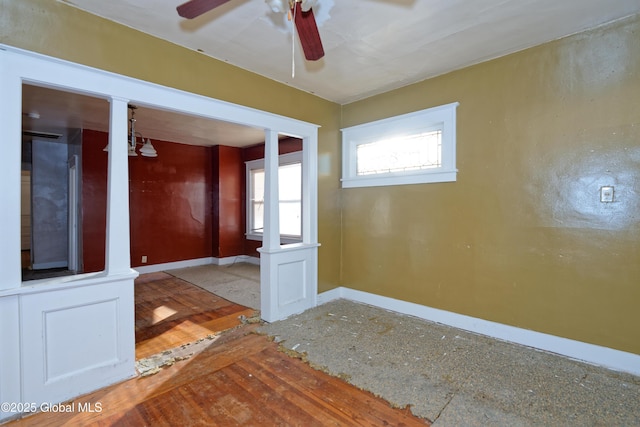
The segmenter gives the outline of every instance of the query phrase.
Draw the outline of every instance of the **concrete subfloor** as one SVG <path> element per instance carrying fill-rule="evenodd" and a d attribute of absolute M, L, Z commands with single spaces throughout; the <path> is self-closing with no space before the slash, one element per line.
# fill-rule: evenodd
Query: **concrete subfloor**
<path fill-rule="evenodd" d="M 397 407 L 409 406 L 415 415 L 428 419 L 436 427 L 453 426 L 640 426 L 640 377 L 616 372 L 526 347 L 497 340 L 347 300 L 336 300 L 284 320 L 264 325 L 258 332 L 274 336 L 285 348 L 306 354 L 306 359 L 314 366 L 384 398 Z"/>
<path fill-rule="evenodd" d="M 272 336 L 286 348 L 301 353 L 314 366 L 384 398 L 397 407 L 409 406 L 415 415 L 428 419 L 436 426 L 640 426 L 640 377 L 619 373 L 530 348 L 497 340 L 378 308 L 345 300 L 336 300 L 281 321 L 263 325 L 258 332 Z M 168 271 L 172 274 L 239 304 L 259 310 L 259 266 L 239 263 L 227 266 L 211 265 Z"/>
<path fill-rule="evenodd" d="M 206 290 L 230 301 L 256 310 L 260 310 L 260 270 L 258 265 L 241 262 L 227 265 L 205 265 L 172 270 L 167 271 L 167 273 L 196 285 Z"/>

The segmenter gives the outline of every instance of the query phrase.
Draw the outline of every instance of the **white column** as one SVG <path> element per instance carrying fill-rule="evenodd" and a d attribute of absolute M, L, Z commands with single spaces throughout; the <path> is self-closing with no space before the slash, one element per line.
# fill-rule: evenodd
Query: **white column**
<path fill-rule="evenodd" d="M 304 244 L 314 244 L 318 243 L 317 217 L 318 216 L 317 195 L 317 134 L 303 138 L 302 185 L 302 231 Z"/>
<path fill-rule="evenodd" d="M 107 205 L 106 257 L 105 264 L 106 274 L 130 273 L 130 244 L 129 221 L 129 193 L 128 170 L 128 148 L 127 144 L 128 130 L 128 100 L 120 98 L 112 97 L 110 105 L 109 153 L 108 170 Z"/>
<path fill-rule="evenodd" d="M 20 237 L 21 229 L 20 217 L 21 195 L 21 125 L 22 83 L 20 77 L 12 72 L 4 58 L 0 58 L 0 89 L 0 149 L 2 153 L 0 157 L 0 290 L 20 287 L 22 282 L 21 273 L 21 241 Z"/>
<path fill-rule="evenodd" d="M 278 174 L 279 161 L 278 157 L 279 153 L 278 148 L 278 132 L 268 129 L 265 133 L 265 157 L 264 162 L 265 172 L 264 205 L 264 214 L 263 249 L 269 251 L 280 248 L 279 209 Z"/>

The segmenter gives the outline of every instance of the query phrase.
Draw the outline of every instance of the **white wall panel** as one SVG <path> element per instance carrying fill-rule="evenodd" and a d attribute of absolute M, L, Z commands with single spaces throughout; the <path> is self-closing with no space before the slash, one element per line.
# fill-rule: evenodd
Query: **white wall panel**
<path fill-rule="evenodd" d="M 277 265 L 278 273 L 277 271 L 278 306 L 285 306 L 296 303 L 302 300 L 306 297 L 306 288 L 305 283 L 307 279 L 305 271 L 306 261 L 304 259 Z"/>
<path fill-rule="evenodd" d="M 23 367 L 23 398 L 30 402 L 55 402 L 70 398 L 135 374 L 134 368 L 135 356 L 135 339 L 132 324 L 134 317 L 133 294 L 133 278 L 124 280 L 66 289 L 57 289 L 21 296 L 20 315 L 22 326 L 22 335 L 26 338 L 22 341 Z"/>
<path fill-rule="evenodd" d="M 268 322 L 276 321 L 301 312 L 316 305 L 317 295 L 317 256 L 318 244 L 309 245 L 302 243 L 281 246 L 269 251 L 264 248 L 257 249 L 261 253 L 260 262 L 261 286 L 261 317 Z"/>
<path fill-rule="evenodd" d="M 43 311 L 43 328 L 44 336 L 43 349 L 45 357 L 44 366 L 44 379 L 46 384 L 62 380 L 66 377 L 94 368 L 118 363 L 118 299 L 112 299 L 103 301 L 95 301 L 90 304 L 73 307 L 65 307 Z"/>
<path fill-rule="evenodd" d="M 19 323 L 19 299 L 16 295 L 8 297 L 0 298 L 0 402 L 20 402 L 20 344 L 20 340 L 18 328 L 16 327 Z M 15 413 L 0 411 L 0 422 L 11 417 Z"/>

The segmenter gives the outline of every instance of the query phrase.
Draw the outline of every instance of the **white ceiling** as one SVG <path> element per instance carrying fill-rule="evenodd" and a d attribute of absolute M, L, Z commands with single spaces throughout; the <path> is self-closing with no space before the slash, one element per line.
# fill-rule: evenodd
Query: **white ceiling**
<path fill-rule="evenodd" d="M 640 1 L 636 0 L 320 0 L 315 12 L 326 55 L 317 62 L 305 62 L 300 50 L 296 44 L 296 74 L 292 79 L 291 26 L 282 14 L 274 14 L 264 0 L 233 0 L 193 20 L 180 19 L 175 10 L 184 0 L 64 0 L 69 3 L 89 12 L 216 58 L 338 103 L 344 104 L 441 74 L 581 31 L 640 11 Z"/>
<path fill-rule="evenodd" d="M 344 104 L 397 88 L 460 68 L 511 53 L 640 12 L 640 0 L 319 0 L 319 5 L 314 9 L 326 56 L 317 62 L 305 62 L 297 40 L 295 46 L 295 77 L 292 77 L 292 50 L 291 25 L 282 14 L 274 14 L 264 0 L 233 0 L 193 20 L 178 17 L 175 8 L 185 0 L 57 0 L 210 56 L 337 103 Z M 216 144 L 209 136 L 217 132 L 223 140 L 239 131 L 238 127 L 223 129 L 216 122 L 202 123 L 183 117 L 158 117 L 154 111 L 154 124 L 160 127 L 150 127 L 150 132 L 163 134 L 159 137 L 147 132 L 150 138 L 170 140 L 166 135 L 171 132 L 183 135 L 180 141 L 197 144 Z M 261 131 L 249 130 L 247 135 L 239 132 L 235 145 L 245 145 L 255 137 L 261 138 Z M 140 110 L 136 114 L 142 128 L 146 110 Z M 86 106 L 75 113 L 81 116 L 92 109 Z M 44 107 L 25 104 L 25 111 Z M 79 122 L 92 121 L 86 117 L 78 117 Z"/>

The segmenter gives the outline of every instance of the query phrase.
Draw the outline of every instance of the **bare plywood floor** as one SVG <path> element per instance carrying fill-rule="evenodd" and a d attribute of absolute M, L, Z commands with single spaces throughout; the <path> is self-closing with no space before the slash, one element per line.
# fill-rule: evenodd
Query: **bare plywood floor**
<path fill-rule="evenodd" d="M 242 325 L 236 316 L 251 314 L 244 307 L 218 301 L 216 296 L 200 294 L 201 289 L 167 275 L 142 275 L 136 283 L 136 334 L 142 355 L 168 345 L 165 350 L 182 344 L 185 339 L 205 333 L 210 336 L 225 325 L 240 325 L 220 335 L 187 359 L 164 368 L 156 375 L 135 378 L 97 391 L 68 403 L 74 409 L 69 412 L 41 413 L 7 424 L 11 426 L 109 425 L 198 426 L 350 426 L 354 425 L 375 426 L 425 426 L 427 422 L 411 415 L 409 411 L 390 408 L 388 403 L 339 379 L 313 369 L 304 362 L 279 351 L 277 344 L 254 332 L 258 325 Z M 79 411 L 80 407 L 101 409 L 95 412 Z"/>

